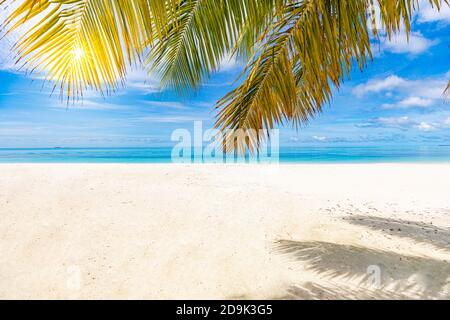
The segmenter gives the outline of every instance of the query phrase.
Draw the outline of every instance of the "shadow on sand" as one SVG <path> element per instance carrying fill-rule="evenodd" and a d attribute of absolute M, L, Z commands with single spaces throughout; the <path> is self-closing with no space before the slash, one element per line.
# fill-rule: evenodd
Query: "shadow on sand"
<path fill-rule="evenodd" d="M 349 218 L 345 218 L 346 221 L 352 224 L 365 227 L 377 231 L 381 231 L 392 236 L 407 238 L 413 240 L 417 243 L 422 244 L 428 244 L 434 246 L 436 249 L 445 251 L 450 253 L 450 228 L 444 228 L 436 226 L 432 224 L 403 220 L 391 219 L 374 216 L 358 215 L 360 216 L 353 216 Z"/>
<path fill-rule="evenodd" d="M 402 300 L 409 299 L 409 297 L 400 293 L 392 292 L 386 292 L 379 290 L 376 291 L 365 288 L 339 286 L 327 284 L 327 286 L 312 282 L 308 282 L 301 285 L 292 286 L 288 290 L 286 295 L 282 297 L 278 297 L 275 299 L 290 300 L 393 300 L 391 299 Z"/>
<path fill-rule="evenodd" d="M 401 255 L 397 253 L 357 246 L 315 241 L 311 242 L 303 242 L 282 240 L 275 243 L 275 251 L 279 254 L 285 255 L 297 262 L 301 263 L 302 267 L 319 276 L 323 285 L 316 283 L 309 283 L 293 286 L 287 290 L 287 295 L 282 299 L 401 299 L 405 298 L 426 299 L 450 299 L 449 289 L 450 285 L 450 263 L 430 258 Z M 378 279 L 374 278 L 373 270 L 378 271 Z"/>

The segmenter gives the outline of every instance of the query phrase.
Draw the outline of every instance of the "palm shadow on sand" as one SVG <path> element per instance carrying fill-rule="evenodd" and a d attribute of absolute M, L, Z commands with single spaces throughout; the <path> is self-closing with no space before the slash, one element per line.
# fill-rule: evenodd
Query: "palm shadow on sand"
<path fill-rule="evenodd" d="M 384 218 L 375 216 L 359 215 L 343 219 L 352 224 L 360 226 L 374 230 L 383 232 L 393 236 L 411 239 L 418 244 L 426 244 L 434 246 L 438 250 L 447 251 L 450 255 L 450 228 L 444 228 L 436 226 L 430 223 L 426 223 L 395 219 Z"/>
<path fill-rule="evenodd" d="M 449 299 L 450 273 L 450 263 L 430 258 L 401 255 L 393 252 L 380 250 L 357 246 L 315 241 L 311 242 L 305 242 L 282 240 L 275 243 L 275 252 L 288 257 L 294 261 L 301 263 L 302 267 L 314 273 L 322 280 L 322 284 L 316 283 L 305 283 L 293 286 L 287 290 L 287 295 L 282 299 L 399 299 L 416 298 Z M 375 266 L 380 272 L 380 278 L 378 286 L 374 288 L 371 282 L 371 271 Z M 350 283 L 354 285 L 346 285 Z"/>

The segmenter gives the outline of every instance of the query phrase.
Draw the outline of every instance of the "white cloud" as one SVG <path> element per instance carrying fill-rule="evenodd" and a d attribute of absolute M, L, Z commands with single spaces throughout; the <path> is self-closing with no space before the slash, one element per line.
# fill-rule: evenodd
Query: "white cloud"
<path fill-rule="evenodd" d="M 406 131 L 411 129 L 423 132 L 441 131 L 450 129 L 450 117 L 448 111 L 440 111 L 427 114 L 420 113 L 405 115 L 406 116 L 381 117 L 370 119 L 363 123 L 354 124 L 358 128 L 391 128 Z"/>
<path fill-rule="evenodd" d="M 141 91 L 147 94 L 150 93 L 158 92 L 161 90 L 160 85 L 160 81 L 155 77 L 148 74 L 146 70 L 140 68 L 138 69 L 131 69 L 127 70 L 126 80 L 125 84 L 126 88 L 132 90 Z"/>
<path fill-rule="evenodd" d="M 163 109 L 170 110 L 176 109 L 179 110 L 188 110 L 199 109 L 210 110 L 215 104 L 215 102 L 197 101 L 189 101 L 185 103 L 181 102 L 173 101 L 159 101 L 143 100 L 139 102 L 150 107 L 154 107 L 163 110 Z"/>
<path fill-rule="evenodd" d="M 138 122 L 160 123 L 183 123 L 197 121 L 202 121 L 207 119 L 201 117 L 195 116 L 191 116 L 165 115 L 162 115 L 158 116 L 153 116 L 141 117 L 135 120 Z"/>
<path fill-rule="evenodd" d="M 433 104 L 433 101 L 430 99 L 426 99 L 418 97 L 410 97 L 400 101 L 399 105 L 406 108 L 413 107 L 427 107 Z"/>
<path fill-rule="evenodd" d="M 404 116 L 402 117 L 382 117 L 375 119 L 374 120 L 375 123 L 377 123 L 385 125 L 395 126 L 402 125 L 406 125 L 411 124 L 411 121 L 408 116 Z"/>
<path fill-rule="evenodd" d="M 418 107 L 423 108 L 442 103 L 443 99 L 443 94 L 448 82 L 448 74 L 442 76 L 412 80 L 400 77 L 396 75 L 391 75 L 385 78 L 376 78 L 368 81 L 353 88 L 353 94 L 359 97 L 369 94 L 385 94 L 386 97 L 395 101 L 391 101 L 382 105 L 382 108 L 386 109 L 403 108 L 414 108 Z"/>
<path fill-rule="evenodd" d="M 231 71 L 241 66 L 241 64 L 237 61 L 235 57 L 227 56 L 225 56 L 220 63 L 219 70 L 224 72 Z"/>
<path fill-rule="evenodd" d="M 187 109 L 190 107 L 180 102 L 168 101 L 142 101 L 143 104 L 153 107 L 163 108 L 170 109 Z"/>
<path fill-rule="evenodd" d="M 434 101 L 430 99 L 427 99 L 419 97 L 413 96 L 414 97 L 409 97 L 402 100 L 397 103 L 383 104 L 382 108 L 386 109 L 403 108 L 413 108 L 418 107 L 423 108 L 428 107 L 434 104 Z"/>
<path fill-rule="evenodd" d="M 356 86 L 353 90 L 354 93 L 359 96 L 362 96 L 369 93 L 375 93 L 392 90 L 400 87 L 405 85 L 406 80 L 395 75 L 391 75 L 384 79 L 373 79 L 368 81 L 367 83 Z"/>
<path fill-rule="evenodd" d="M 17 70 L 17 66 L 15 64 L 11 48 L 12 48 L 14 41 L 10 38 L 12 37 L 6 37 L 0 41 L 0 70 L 16 71 Z"/>
<path fill-rule="evenodd" d="M 61 109 L 65 109 L 88 110 L 115 110 L 122 109 L 127 106 L 112 104 L 104 102 L 99 102 L 83 98 L 78 101 L 75 101 L 73 104 L 71 100 L 68 105 L 65 101 L 63 102 L 56 103 L 51 106 L 52 108 Z"/>
<path fill-rule="evenodd" d="M 432 124 L 426 122 L 422 122 L 415 126 L 415 127 L 421 131 L 427 132 L 436 130 L 436 127 Z"/>
<path fill-rule="evenodd" d="M 417 9 L 413 14 L 413 20 L 419 23 L 439 22 L 450 23 L 450 5 L 441 0 L 441 5 L 439 10 L 434 6 L 430 4 L 430 0 L 419 0 L 419 5 Z M 383 27 L 381 20 L 381 14 L 379 6 L 375 0 L 374 6 L 375 10 L 374 14 L 375 18 L 375 24 L 376 28 L 379 32 L 382 31 Z M 369 24 L 372 28 L 371 19 L 369 19 Z"/>
<path fill-rule="evenodd" d="M 417 123 L 413 121 L 407 116 L 402 116 L 400 117 L 382 117 L 371 119 L 364 123 L 360 123 L 355 125 L 356 127 L 361 128 L 393 128 L 400 129 L 404 130 L 416 124 Z"/>
<path fill-rule="evenodd" d="M 317 141 L 324 142 L 327 140 L 327 137 L 323 136 L 313 136 L 312 138 Z"/>
<path fill-rule="evenodd" d="M 436 7 L 432 7 L 428 0 L 421 0 L 420 3 L 417 21 L 420 23 L 439 22 L 450 23 L 450 5 L 448 5 L 443 2 L 439 12 Z"/>
<path fill-rule="evenodd" d="M 417 55 L 425 52 L 430 48 L 438 43 L 438 40 L 429 39 L 419 32 L 409 32 L 408 38 L 405 31 L 400 32 L 389 39 L 384 29 L 381 19 L 381 13 L 378 5 L 375 1 L 375 10 L 374 14 L 375 22 L 375 28 L 379 35 L 379 46 L 376 40 L 373 44 L 377 50 L 373 50 L 374 55 L 384 52 L 382 51 L 398 54 L 404 54 Z M 416 21 L 420 23 L 427 22 L 443 21 L 447 23 L 450 22 L 450 6 L 444 3 L 443 2 L 440 12 L 436 8 L 431 6 L 428 0 L 420 0 L 419 10 L 415 10 L 413 13 L 413 21 Z M 374 26 L 372 24 L 372 19 L 368 19 L 369 27 L 371 30 Z"/>
<path fill-rule="evenodd" d="M 446 127 L 450 127 L 450 118 L 449 116 L 446 120 L 445 119 L 443 123 L 444 127 L 448 128 Z"/>
<path fill-rule="evenodd" d="M 380 37 L 382 51 L 386 51 L 398 54 L 411 54 L 416 55 L 424 52 L 437 43 L 437 41 L 428 39 L 424 37 L 421 33 L 417 32 L 411 32 L 408 38 L 405 32 L 402 32 L 389 39 L 385 36 Z"/>

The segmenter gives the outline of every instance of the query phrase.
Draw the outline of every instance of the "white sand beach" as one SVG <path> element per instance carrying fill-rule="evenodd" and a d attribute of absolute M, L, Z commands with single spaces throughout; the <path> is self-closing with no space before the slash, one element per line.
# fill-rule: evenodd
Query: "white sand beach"
<path fill-rule="evenodd" d="M 450 164 L 380 164 L 245 166 L 143 164 L 139 165 L 73 164 L 6 164 L 0 167 L 0 298 L 39 298 L 74 299 L 88 298 L 187 299 L 346 299 L 363 298 L 386 299 L 419 298 L 450 299 Z"/>

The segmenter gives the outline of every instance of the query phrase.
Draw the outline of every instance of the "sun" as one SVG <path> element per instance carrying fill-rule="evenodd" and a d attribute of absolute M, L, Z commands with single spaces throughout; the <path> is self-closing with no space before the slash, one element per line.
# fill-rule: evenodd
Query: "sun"
<path fill-rule="evenodd" d="M 75 60 L 80 60 L 84 55 L 84 50 L 80 47 L 78 47 L 73 50 L 74 61 Z"/>

